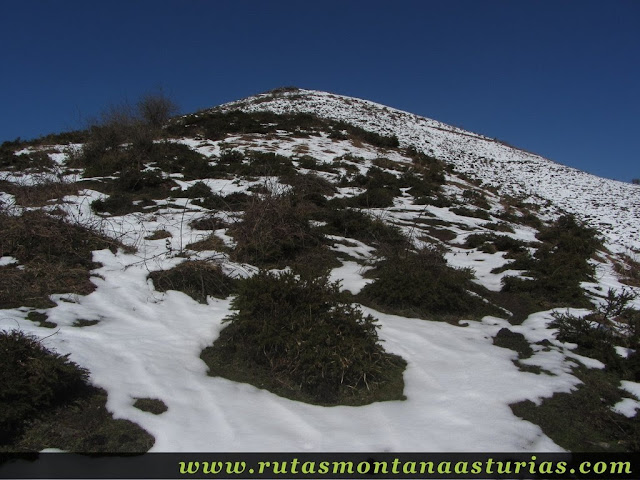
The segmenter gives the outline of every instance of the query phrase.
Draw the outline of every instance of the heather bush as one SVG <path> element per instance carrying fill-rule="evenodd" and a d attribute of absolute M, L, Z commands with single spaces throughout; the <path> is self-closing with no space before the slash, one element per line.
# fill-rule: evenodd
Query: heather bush
<path fill-rule="evenodd" d="M 86 386 L 88 372 L 69 360 L 67 356 L 63 356 L 52 352 L 45 348 L 36 337 L 30 336 L 18 330 L 0 332 L 0 386 L 0 444 L 7 443 L 23 430 L 25 423 L 30 419 L 59 405 L 72 401 Z"/>
<path fill-rule="evenodd" d="M 327 223 L 319 230 L 326 234 L 352 238 L 377 247 L 381 252 L 406 249 L 410 243 L 408 239 L 399 228 L 388 224 L 382 220 L 355 209 L 347 208 L 331 208 L 334 202 L 330 200 L 328 208 L 318 213 L 317 219 Z"/>
<path fill-rule="evenodd" d="M 284 262 L 292 260 L 307 249 L 321 245 L 322 237 L 310 227 L 308 203 L 300 202 L 295 196 L 285 192 L 274 192 L 257 197 L 253 197 L 251 202 L 246 205 L 241 221 L 234 224 L 229 228 L 229 234 L 233 236 L 236 241 L 237 245 L 233 253 L 234 257 L 240 261 L 262 266 L 273 265 L 280 265 Z"/>
<path fill-rule="evenodd" d="M 540 297 L 553 304 L 567 304 L 575 306 L 586 306 L 588 303 L 580 284 L 593 279 L 594 267 L 588 260 L 602 246 L 595 230 L 567 215 L 559 218 L 552 224 L 541 229 L 537 236 L 542 243 L 532 258 L 526 252 L 507 268 L 526 269 L 533 279 L 522 279 L 508 276 L 503 279 L 503 291 L 528 292 Z"/>
<path fill-rule="evenodd" d="M 400 357 L 386 353 L 379 342 L 375 318 L 365 315 L 340 292 L 339 284 L 329 282 L 327 276 L 299 278 L 292 272 L 278 274 L 262 271 L 240 283 L 238 294 L 232 301 L 233 314 L 224 320 L 228 324 L 214 344 L 203 352 L 202 357 L 209 366 L 211 374 L 249 382 L 284 396 L 321 404 L 364 404 L 372 401 L 402 398 L 402 372 L 406 364 Z"/>
<path fill-rule="evenodd" d="M 168 270 L 150 272 L 149 277 L 152 281 L 156 290 L 164 292 L 170 290 L 180 291 L 190 296 L 195 300 L 201 303 L 206 303 L 208 295 L 219 298 L 226 298 L 235 291 L 236 281 L 224 274 L 220 266 L 210 261 L 198 260 L 194 261 L 186 261 Z"/>
<path fill-rule="evenodd" d="M 362 302 L 376 308 L 402 315 L 426 318 L 445 318 L 463 315 L 472 315 L 477 316 L 488 311 L 487 305 L 478 297 L 469 293 L 472 288 L 471 280 L 474 276 L 470 270 L 453 268 L 448 265 L 441 252 L 434 248 L 424 248 L 418 251 L 408 250 L 390 252 L 369 274 L 376 280 L 366 286 L 358 295 Z"/>
<path fill-rule="evenodd" d="M 495 251 L 501 251 L 508 252 L 511 254 L 521 253 L 526 251 L 526 243 L 520 240 L 515 239 L 506 235 L 497 235 L 489 233 L 481 233 L 479 234 L 473 234 L 468 236 L 465 241 L 465 247 L 470 248 L 477 248 L 488 253 L 495 253 Z"/>
<path fill-rule="evenodd" d="M 478 209 L 471 209 L 463 206 L 451 207 L 449 210 L 457 215 L 481 219 L 486 220 L 490 220 L 491 218 L 490 214 L 486 210 Z"/>

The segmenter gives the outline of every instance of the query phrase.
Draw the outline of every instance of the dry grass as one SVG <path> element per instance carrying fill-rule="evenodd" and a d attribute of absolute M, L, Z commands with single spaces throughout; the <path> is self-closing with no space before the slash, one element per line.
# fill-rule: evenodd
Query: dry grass
<path fill-rule="evenodd" d="M 614 269 L 620 277 L 620 281 L 625 284 L 631 286 L 640 287 L 640 262 L 625 254 L 621 254 L 616 258 L 612 259 Z"/>
<path fill-rule="evenodd" d="M 160 229 L 155 231 L 150 235 L 146 237 L 145 236 L 145 240 L 158 240 L 172 237 L 171 233 L 163 229 Z"/>
<path fill-rule="evenodd" d="M 181 291 L 201 303 L 206 303 L 208 295 L 220 298 L 225 298 L 235 291 L 235 281 L 225 275 L 218 264 L 208 261 L 198 261 L 186 261 L 171 269 L 153 272 L 149 276 L 153 283 L 156 290 L 164 292 L 170 290 Z"/>
<path fill-rule="evenodd" d="M 259 197 L 254 197 L 252 202 L 246 207 L 241 221 L 231 226 L 228 231 L 235 239 L 238 244 L 233 254 L 237 260 L 261 266 L 276 265 L 292 260 L 304 251 L 309 248 L 318 246 L 322 241 L 319 235 L 313 232 L 309 223 L 309 204 L 298 202 L 294 196 L 286 193 L 270 193 Z"/>
<path fill-rule="evenodd" d="M 108 248 L 113 251 L 124 247 L 117 242 L 100 235 L 84 227 L 70 224 L 59 218 L 53 217 L 41 211 L 29 211 L 20 216 L 11 216 L 0 212 L 0 231 L 4 232 L 0 240 L 0 256 L 10 256 L 17 259 L 18 263 L 0 268 L 0 308 L 12 308 L 22 306 L 29 306 L 39 308 L 46 308 L 56 305 L 48 298 L 52 293 L 70 293 L 84 295 L 92 292 L 95 287 L 90 280 L 90 271 L 98 266 L 92 260 L 92 251 Z"/>
<path fill-rule="evenodd" d="M 222 239 L 213 234 L 212 234 L 196 242 L 187 245 L 186 248 L 191 250 L 198 251 L 218 251 L 223 252 L 229 250 L 229 247 L 227 247 Z"/>
<path fill-rule="evenodd" d="M 68 195 L 78 195 L 79 188 L 77 184 L 57 180 L 47 179 L 32 185 L 25 185 L 4 181 L 0 181 L 0 190 L 13 195 L 17 204 L 26 207 L 40 207 L 49 204 L 53 200 L 59 200 Z"/>

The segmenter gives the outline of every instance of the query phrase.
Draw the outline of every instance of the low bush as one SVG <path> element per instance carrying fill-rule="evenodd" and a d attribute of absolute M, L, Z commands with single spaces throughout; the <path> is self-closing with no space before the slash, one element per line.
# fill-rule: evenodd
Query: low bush
<path fill-rule="evenodd" d="M 518 353 L 519 359 L 525 359 L 531 357 L 534 353 L 529 343 L 526 339 L 523 334 L 509 330 L 508 328 L 501 328 L 493 339 L 493 344 L 500 347 L 510 349 L 515 351 Z"/>
<path fill-rule="evenodd" d="M 459 207 L 454 207 L 450 208 L 451 212 L 457 215 L 475 218 L 479 218 L 485 220 L 490 220 L 491 218 L 490 214 L 486 210 L 478 209 L 472 209 L 465 207 L 461 206 Z"/>
<path fill-rule="evenodd" d="M 451 166 L 446 164 L 442 161 L 432 156 L 428 155 L 423 152 L 419 152 L 413 147 L 409 147 L 406 151 L 407 156 L 408 156 L 412 159 L 414 171 L 420 175 L 425 184 L 429 186 L 429 190 L 433 190 L 437 192 L 440 186 L 444 184 L 446 180 L 445 173 L 446 172 L 451 170 Z"/>
<path fill-rule="evenodd" d="M 366 174 L 358 173 L 349 181 L 348 185 L 369 189 L 386 188 L 393 191 L 397 196 L 401 193 L 400 188 L 401 182 L 399 178 L 395 175 L 379 168 L 375 167 L 370 167 Z"/>
<path fill-rule="evenodd" d="M 222 140 L 229 134 L 273 134 L 279 131 L 285 131 L 291 133 L 294 137 L 304 138 L 326 132 L 330 138 L 339 139 L 351 139 L 358 142 L 364 142 L 380 148 L 396 148 L 399 144 L 397 137 L 378 134 L 350 124 L 324 119 L 308 113 L 296 113 L 278 114 L 266 111 L 252 112 L 215 110 L 187 116 L 171 121 L 166 130 L 168 134 L 176 136 L 193 136 L 200 135 L 212 140 Z"/>
<path fill-rule="evenodd" d="M 434 196 L 421 196 L 417 197 L 414 203 L 418 205 L 431 205 L 440 208 L 447 208 L 452 206 L 453 202 L 449 198 L 439 193 Z"/>
<path fill-rule="evenodd" d="M 318 213 L 316 218 L 327 223 L 318 230 L 326 234 L 355 239 L 374 246 L 383 252 L 388 251 L 407 249 L 410 244 L 409 240 L 399 228 L 388 224 L 378 218 L 374 218 L 363 212 L 351 208 L 343 209 L 333 208 L 330 200 L 328 208 Z"/>
<path fill-rule="evenodd" d="M 348 205 L 361 208 L 388 208 L 394 206 L 394 199 L 396 196 L 394 190 L 382 187 L 377 188 L 369 188 L 363 193 L 351 198 L 347 202 Z"/>
<path fill-rule="evenodd" d="M 270 152 L 265 152 L 253 151 L 247 153 L 248 164 L 241 168 L 239 173 L 250 176 L 278 176 L 290 174 L 295 174 L 295 169 L 291 159 L 287 157 Z"/>
<path fill-rule="evenodd" d="M 18 260 L 19 264 L 0 267 L 0 308 L 10 308 L 24 306 L 39 308 L 47 308 L 55 305 L 49 298 L 50 294 L 61 293 L 89 294 L 96 288 L 90 281 L 90 271 L 98 266 L 92 259 L 92 250 L 125 248 L 121 244 L 96 233 L 82 226 L 69 224 L 62 219 L 54 217 L 40 210 L 26 211 L 20 216 L 12 216 L 0 213 L 0 256 L 12 256 Z"/>
<path fill-rule="evenodd" d="M 519 256 L 514 263 L 505 268 L 526 269 L 533 280 L 508 277 L 503 278 L 503 291 L 529 292 L 557 305 L 567 304 L 571 306 L 589 306 L 580 284 L 593 279 L 594 267 L 589 260 L 601 246 L 595 230 L 579 222 L 572 216 L 564 216 L 559 218 L 552 224 L 540 230 L 537 237 L 542 243 L 532 258 L 527 252 Z"/>
<path fill-rule="evenodd" d="M 636 416 L 629 418 L 614 411 L 613 407 L 623 399 L 623 393 L 619 388 L 620 378 L 611 371 L 580 367 L 572 371 L 583 383 L 570 393 L 556 393 L 550 398 L 545 398 L 538 405 L 529 400 L 510 405 L 514 415 L 540 426 L 545 435 L 549 436 L 556 444 L 569 451 L 578 452 L 637 452 L 640 448 L 640 417 Z"/>
<path fill-rule="evenodd" d="M 48 350 L 34 337 L 17 330 L 0 332 L 0 383 L 2 387 L 0 391 L 0 444 L 6 444 L 22 431 L 26 422 L 30 419 L 61 404 L 73 401 L 86 386 L 88 371 L 69 361 L 67 356 L 62 356 Z"/>
<path fill-rule="evenodd" d="M 494 222 L 490 223 L 486 223 L 482 225 L 483 227 L 494 231 L 510 233 L 515 233 L 515 232 L 512 226 L 505 222 Z"/>
<path fill-rule="evenodd" d="M 228 324 L 212 347 L 203 351 L 202 358 L 208 364 L 211 374 L 248 382 L 287 397 L 309 402 L 328 405 L 341 404 L 359 405 L 381 400 L 402 399 L 402 373 L 406 364 L 400 357 L 386 353 L 379 342 L 375 318 L 363 315 L 340 291 L 339 283 L 330 283 L 327 277 L 298 277 L 292 272 L 277 274 L 262 271 L 240 283 L 238 294 L 232 301 L 233 314 L 224 320 Z"/>
<path fill-rule="evenodd" d="M 185 196 L 189 198 L 210 198 L 213 194 L 211 188 L 207 186 L 204 182 L 198 181 L 183 191 L 179 196 Z"/>
<path fill-rule="evenodd" d="M 222 219 L 213 215 L 210 214 L 194 220 L 190 222 L 189 226 L 194 229 L 206 231 L 207 230 L 215 230 L 228 227 L 228 223 Z"/>
<path fill-rule="evenodd" d="M 617 292 L 610 289 L 600 305 L 590 314 L 583 316 L 556 312 L 550 326 L 558 329 L 555 335 L 558 340 L 577 344 L 576 353 L 597 359 L 606 364 L 604 369 L 577 367 L 573 369 L 573 374 L 583 382 L 574 392 L 555 394 L 538 405 L 526 401 L 511 406 L 516 415 L 540 425 L 544 432 L 564 448 L 583 451 L 637 451 L 640 447 L 640 417 L 636 416 L 630 418 L 615 412 L 613 407 L 628 395 L 619 388 L 621 380 L 640 380 L 640 358 L 638 354 L 640 343 L 640 312 L 628 306 L 635 296 L 625 290 Z M 630 347 L 634 352 L 626 359 L 617 354 L 614 345 Z"/>
<path fill-rule="evenodd" d="M 228 233 L 233 236 L 237 244 L 233 254 L 237 260 L 260 266 L 266 266 L 283 265 L 308 249 L 320 245 L 322 241 L 321 235 L 311 228 L 308 203 L 301 202 L 292 194 L 285 192 L 281 193 L 270 193 L 256 197 L 246 206 L 241 221 L 230 226 Z"/>
<path fill-rule="evenodd" d="M 40 182 L 28 185 L 23 185 L 2 180 L 0 180 L 0 190 L 13 195 L 17 204 L 27 207 L 40 207 L 51 203 L 52 200 L 62 201 L 62 198 L 68 195 L 77 195 L 79 190 L 78 185 L 60 180 L 47 179 Z"/>
<path fill-rule="evenodd" d="M 196 251 L 213 251 L 223 252 L 231 250 L 226 245 L 222 239 L 214 234 L 212 234 L 195 242 L 188 244 L 185 248 Z"/>
<path fill-rule="evenodd" d="M 491 207 L 486 198 L 484 194 L 477 190 L 471 189 L 467 189 L 463 191 L 462 196 L 465 202 L 469 203 L 483 210 L 489 210 Z"/>
<path fill-rule="evenodd" d="M 0 147 L 0 168 L 4 170 L 42 172 L 48 171 L 55 167 L 55 163 L 45 151 L 35 150 L 26 153 L 15 154 L 16 147 L 10 142 L 4 142 Z"/>
<path fill-rule="evenodd" d="M 381 148 L 395 148 L 399 147 L 399 140 L 395 135 L 387 136 L 372 132 L 356 126 L 343 122 L 336 122 L 331 124 L 331 128 L 333 133 L 333 138 L 339 138 L 343 135 L 341 132 L 347 132 L 350 138 Z"/>
<path fill-rule="evenodd" d="M 137 398 L 133 406 L 138 409 L 142 411 L 151 413 L 155 415 L 159 415 L 167 411 L 169 409 L 166 405 L 162 400 L 153 398 Z"/>
<path fill-rule="evenodd" d="M 210 261 L 197 260 L 195 261 L 186 261 L 171 269 L 152 272 L 148 275 L 156 290 L 163 292 L 170 290 L 180 291 L 190 296 L 195 300 L 201 303 L 207 303 L 207 297 L 226 298 L 234 292 L 236 287 L 236 281 L 223 273 L 220 266 Z"/>
<path fill-rule="evenodd" d="M 520 240 L 515 239 L 506 235 L 496 235 L 488 233 L 483 233 L 479 234 L 472 234 L 467 237 L 464 244 L 466 248 L 478 248 L 483 251 L 489 253 L 493 253 L 496 251 L 502 251 L 512 253 L 521 253 L 526 251 L 526 243 Z"/>
<path fill-rule="evenodd" d="M 357 297 L 364 303 L 378 309 L 400 315 L 427 318 L 445 319 L 468 315 L 476 316 L 496 312 L 491 309 L 477 296 L 468 292 L 473 288 L 471 281 L 473 275 L 470 270 L 453 268 L 448 265 L 441 252 L 433 248 L 424 248 L 417 251 L 408 250 L 392 252 L 367 274 L 376 279 L 365 287 Z"/>
<path fill-rule="evenodd" d="M 331 182 L 320 176 L 312 173 L 303 174 L 301 173 L 296 173 L 296 174 L 284 176 L 281 180 L 285 183 L 293 187 L 293 192 L 298 196 L 302 197 L 320 194 L 321 195 L 330 195 L 336 192 L 336 187 Z"/>
<path fill-rule="evenodd" d="M 125 215 L 138 209 L 133 203 L 133 198 L 131 195 L 120 193 L 116 193 L 104 199 L 98 199 L 91 202 L 91 207 L 94 212 L 101 213 L 108 213 L 112 215 Z"/>
<path fill-rule="evenodd" d="M 208 199 L 201 203 L 201 206 L 211 209 L 229 211 L 236 211 L 244 209 L 253 202 L 254 197 L 243 192 L 234 192 L 224 196 L 216 194 L 214 194 Z"/>
<path fill-rule="evenodd" d="M 372 164 L 376 167 L 380 169 L 386 169 L 401 172 L 408 172 L 408 167 L 406 164 L 383 157 L 380 157 L 372 160 Z"/>
<path fill-rule="evenodd" d="M 620 277 L 620 281 L 626 285 L 640 287 L 640 261 L 637 260 L 626 254 L 619 254 L 617 258 L 613 262 L 614 269 Z"/>
<path fill-rule="evenodd" d="M 631 370 L 630 375 L 634 377 L 640 374 L 640 370 L 635 370 L 632 364 L 624 365 L 621 357 L 615 352 L 614 345 L 621 345 L 637 351 L 640 346 L 640 312 L 628 305 L 636 296 L 627 290 L 617 292 L 610 288 L 604 300 L 592 313 L 581 317 L 566 313 L 556 312 L 550 326 L 558 329 L 555 335 L 558 340 L 577 344 L 581 353 L 599 360 L 606 364 L 609 369 L 618 370 Z"/>
<path fill-rule="evenodd" d="M 580 347 L 579 352 L 601 361 L 610 367 L 616 369 L 621 367 L 622 360 L 616 352 L 614 348 L 613 343 L 615 336 L 613 332 L 597 322 L 590 316 L 580 317 L 565 313 L 556 313 L 554 315 L 554 319 L 549 325 L 550 327 L 557 328 L 556 338 L 561 341 L 565 342 L 576 343 Z"/>

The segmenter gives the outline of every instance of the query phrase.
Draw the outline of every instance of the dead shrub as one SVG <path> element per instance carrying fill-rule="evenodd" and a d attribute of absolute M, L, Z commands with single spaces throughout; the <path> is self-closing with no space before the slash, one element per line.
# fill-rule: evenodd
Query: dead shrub
<path fill-rule="evenodd" d="M 0 181 L 0 190 L 13 195 L 17 204 L 26 207 L 38 207 L 46 205 L 52 200 L 61 199 L 65 196 L 70 195 L 77 195 L 79 190 L 78 186 L 72 183 L 51 179 L 45 179 L 32 185 L 21 184 L 4 181 Z"/>
<path fill-rule="evenodd" d="M 318 246 L 323 239 L 320 234 L 312 230 L 309 221 L 309 207 L 307 203 L 301 202 L 293 195 L 288 193 L 271 193 L 257 197 L 253 197 L 253 201 L 247 205 L 241 220 L 229 228 L 229 233 L 235 238 L 237 245 L 233 255 L 240 261 L 262 266 L 277 265 L 294 258 L 310 247 Z"/>

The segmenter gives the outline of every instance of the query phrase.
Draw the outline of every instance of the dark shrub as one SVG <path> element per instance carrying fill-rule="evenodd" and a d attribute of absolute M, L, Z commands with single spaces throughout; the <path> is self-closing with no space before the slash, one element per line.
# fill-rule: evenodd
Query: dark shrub
<path fill-rule="evenodd" d="M 476 206 L 477 207 L 484 210 L 489 210 L 491 207 L 486 198 L 484 194 L 477 190 L 467 189 L 463 191 L 462 197 L 466 202 Z"/>
<path fill-rule="evenodd" d="M 486 220 L 490 220 L 491 218 L 490 214 L 486 211 L 481 209 L 470 209 L 466 207 L 453 207 L 449 209 L 451 212 L 461 216 L 471 217 L 478 218 Z"/>
<path fill-rule="evenodd" d="M 295 171 L 293 164 L 290 158 L 279 155 L 272 152 L 261 152 L 253 151 L 247 153 L 249 164 L 247 169 L 240 172 L 246 175 L 271 176 L 277 176 L 289 174 L 293 174 Z"/>
<path fill-rule="evenodd" d="M 213 193 L 210 187 L 209 187 L 203 182 L 199 181 L 189 187 L 182 192 L 181 196 L 185 196 L 189 198 L 206 198 L 211 197 Z"/>
<path fill-rule="evenodd" d="M 356 207 L 365 208 L 387 208 L 394 205 L 395 194 L 393 190 L 382 187 L 377 188 L 369 188 L 364 192 L 348 200 L 348 204 Z"/>
<path fill-rule="evenodd" d="M 156 290 L 164 292 L 168 290 L 176 290 L 185 293 L 201 303 L 206 303 L 208 295 L 220 298 L 226 298 L 235 291 L 235 280 L 225 275 L 219 265 L 208 261 L 186 261 L 171 269 L 153 272 L 149 274 Z"/>
<path fill-rule="evenodd" d="M 408 248 L 409 240 L 405 237 L 400 229 L 386 223 L 382 220 L 371 216 L 363 212 L 349 208 L 345 209 L 333 208 L 329 208 L 319 214 L 317 219 L 327 222 L 327 225 L 321 228 L 321 231 L 327 234 L 356 239 L 365 243 L 371 244 L 381 250 L 395 250 Z"/>
<path fill-rule="evenodd" d="M 169 409 L 166 405 L 162 400 L 153 398 L 137 398 L 133 406 L 138 409 L 147 412 L 151 413 L 155 415 L 159 415 L 167 411 Z"/>
<path fill-rule="evenodd" d="M 148 192 L 160 189 L 161 187 L 165 187 L 167 192 L 169 186 L 167 180 L 163 178 L 162 174 L 157 171 L 139 171 L 133 168 L 123 170 L 117 178 L 114 184 L 114 188 L 119 192 L 128 192 L 132 193 L 143 192 Z"/>
<path fill-rule="evenodd" d="M 299 278 L 291 272 L 278 274 L 262 271 L 254 276 L 241 282 L 238 294 L 232 302 L 232 309 L 237 311 L 224 321 L 229 323 L 213 346 L 203 352 L 202 356 L 211 368 L 210 373 L 224 375 L 231 365 L 236 369 L 235 377 L 250 378 L 256 383 L 255 372 L 263 372 L 264 380 L 258 386 L 274 390 L 283 395 L 323 404 L 362 404 L 377 400 L 402 398 L 401 376 L 406 363 L 399 357 L 385 353 L 378 339 L 375 320 L 352 305 L 340 291 L 338 283 L 329 283 L 327 276 Z M 393 396 L 377 398 L 389 383 L 397 384 Z M 225 362 L 221 366 L 215 360 Z"/>
<path fill-rule="evenodd" d="M 276 265 L 291 260 L 309 248 L 318 246 L 322 240 L 319 234 L 313 231 L 309 222 L 308 204 L 299 202 L 295 196 L 287 193 L 276 194 L 270 193 L 253 199 L 246 207 L 241 221 L 229 227 L 229 234 L 235 238 L 237 244 L 234 254 L 238 260 L 262 266 L 269 265 Z"/>
<path fill-rule="evenodd" d="M 46 349 L 35 337 L 27 335 L 17 329 L 10 332 L 4 331 L 0 332 L 0 383 L 0 444 L 7 443 L 22 430 L 26 421 L 61 404 L 72 401 L 86 385 L 88 372 L 69 360 L 66 356 L 62 356 Z"/>
<path fill-rule="evenodd" d="M 324 207 L 327 203 L 326 195 L 330 195 L 336 192 L 336 189 L 332 183 L 322 177 L 312 173 L 306 174 L 298 174 L 284 176 L 280 179 L 293 187 L 292 193 L 299 201 L 313 204 L 319 207 Z"/>
<path fill-rule="evenodd" d="M 78 184 L 55 179 L 46 179 L 29 185 L 21 184 L 0 180 L 0 191 L 8 193 L 14 196 L 17 204 L 27 207 L 42 207 L 54 200 L 61 202 L 64 196 L 71 195 L 77 195 L 79 188 Z"/>
<path fill-rule="evenodd" d="M 167 123 L 173 115 L 178 113 L 179 108 L 175 102 L 161 92 L 153 94 L 146 94 L 138 101 L 137 106 L 138 114 L 143 122 L 153 128 L 159 129 Z"/>
<path fill-rule="evenodd" d="M 505 235 L 498 235 L 487 233 L 483 233 L 481 234 L 472 234 L 467 237 L 465 243 L 465 247 L 470 248 L 477 248 L 488 253 L 492 253 L 495 251 L 503 251 L 513 253 L 520 253 L 525 251 L 526 244 L 524 242 Z"/>
<path fill-rule="evenodd" d="M 377 308 L 394 313 L 425 318 L 435 316 L 446 318 L 466 314 L 477 315 L 487 311 L 487 307 L 478 297 L 471 295 L 468 291 L 472 286 L 470 281 L 473 277 L 471 271 L 449 267 L 440 252 L 434 249 L 426 248 L 418 251 L 405 250 L 392 253 L 378 264 L 371 274 L 377 279 L 365 287 L 359 295 L 363 302 Z"/>
<path fill-rule="evenodd" d="M 533 280 L 524 280 L 506 276 L 503 280 L 503 291 L 521 291 L 530 292 L 542 297 L 547 301 L 557 304 L 567 304 L 577 306 L 589 306 L 580 284 L 582 282 L 592 280 L 594 272 L 594 266 L 588 261 L 601 245 L 595 230 L 579 222 L 573 217 L 568 215 L 559 218 L 554 223 L 540 230 L 537 238 L 543 242 L 533 257 L 525 255 L 518 258 L 515 263 L 507 267 L 523 269 L 523 260 Z"/>
<path fill-rule="evenodd" d="M 507 328 L 501 328 L 493 339 L 493 344 L 500 347 L 511 349 L 519 353 L 519 359 L 524 359 L 530 357 L 534 354 L 533 350 L 523 334 L 511 331 Z"/>
<path fill-rule="evenodd" d="M 228 223 L 221 218 L 212 215 L 208 215 L 194 220 L 189 224 L 191 228 L 199 230 L 215 230 L 228 227 Z"/>
<path fill-rule="evenodd" d="M 133 200 L 131 195 L 119 193 L 116 193 L 104 199 L 98 199 L 91 202 L 91 208 L 98 213 L 108 213 L 112 215 L 125 215 L 137 210 L 137 207 L 133 205 Z"/>

